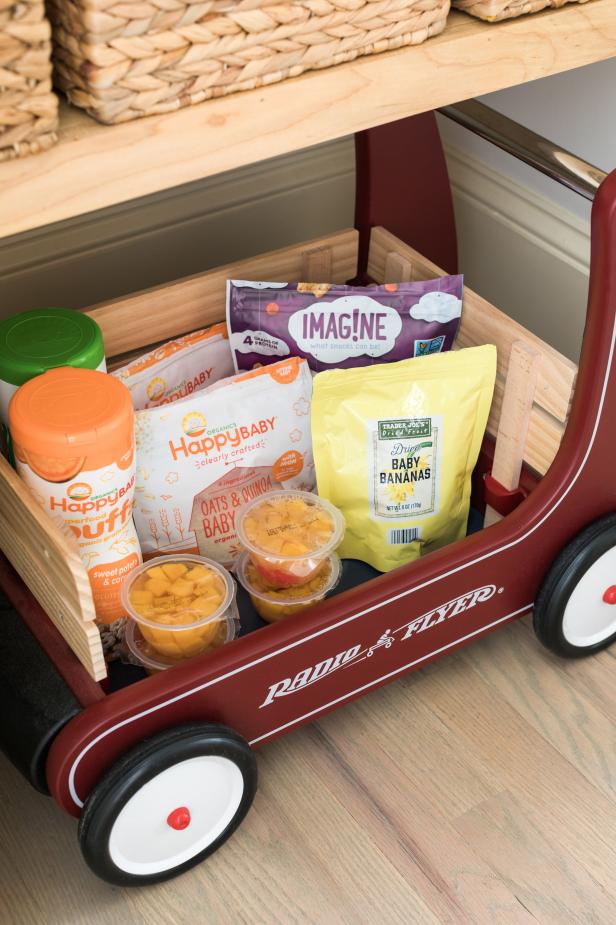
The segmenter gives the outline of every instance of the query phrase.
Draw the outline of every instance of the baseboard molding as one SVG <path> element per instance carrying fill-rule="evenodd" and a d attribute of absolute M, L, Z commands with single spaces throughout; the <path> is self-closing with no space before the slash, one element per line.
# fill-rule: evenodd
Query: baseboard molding
<path fill-rule="evenodd" d="M 505 173 L 496 171 L 477 158 L 451 145 L 444 145 L 446 154 L 452 190 L 457 198 L 496 220 L 513 234 L 524 238 L 533 246 L 542 250 L 581 273 L 589 273 L 589 227 L 587 222 L 515 181 Z"/>

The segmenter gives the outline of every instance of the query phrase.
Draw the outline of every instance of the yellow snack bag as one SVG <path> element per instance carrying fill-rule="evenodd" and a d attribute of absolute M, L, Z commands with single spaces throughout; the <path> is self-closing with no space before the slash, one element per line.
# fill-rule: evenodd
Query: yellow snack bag
<path fill-rule="evenodd" d="M 313 381 L 312 434 L 318 492 L 340 509 L 346 520 L 346 533 L 338 552 L 341 557 L 361 559 L 381 571 L 388 571 L 465 536 L 470 501 L 471 477 L 478 456 L 489 413 L 496 374 L 496 347 L 488 345 L 367 367 L 333 370 L 317 374 Z"/>

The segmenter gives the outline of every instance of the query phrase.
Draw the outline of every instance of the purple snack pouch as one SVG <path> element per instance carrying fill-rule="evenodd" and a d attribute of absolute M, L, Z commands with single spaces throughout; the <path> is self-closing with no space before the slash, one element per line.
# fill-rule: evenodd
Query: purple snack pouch
<path fill-rule="evenodd" d="M 238 372 L 275 362 L 287 356 L 298 356 L 306 359 L 313 372 L 336 368 L 349 368 L 399 360 L 450 350 L 459 326 L 462 306 L 463 276 L 455 275 L 424 281 L 363 287 L 305 283 L 279 283 L 233 280 L 227 281 L 227 320 L 234 363 Z"/>

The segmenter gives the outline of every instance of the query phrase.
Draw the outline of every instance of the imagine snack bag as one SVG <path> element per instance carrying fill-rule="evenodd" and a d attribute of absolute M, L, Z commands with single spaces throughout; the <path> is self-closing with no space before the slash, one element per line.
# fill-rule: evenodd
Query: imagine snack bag
<path fill-rule="evenodd" d="M 239 554 L 235 523 L 236 512 L 242 505 L 274 488 L 313 490 L 315 481 L 310 432 L 311 376 L 307 364 L 298 357 L 226 379 L 186 400 L 135 413 L 137 460 L 134 519 L 145 558 L 160 553 L 193 552 L 227 565 Z"/>
<path fill-rule="evenodd" d="M 358 558 L 383 571 L 390 570 L 465 536 L 469 509 L 472 472 L 476 464 L 490 408 L 496 372 L 496 347 L 488 345 L 363 369 L 332 371 L 315 376 L 312 410 L 312 433 L 319 494 L 337 506 L 346 518 L 346 533 L 338 552 L 342 557 Z"/>
<path fill-rule="evenodd" d="M 363 287 L 339 285 L 299 283 L 264 283 L 232 280 L 227 282 L 227 320 L 236 370 L 251 369 L 290 355 L 305 357 L 313 371 L 373 365 L 450 350 L 458 329 L 462 308 L 463 276 L 447 276 L 426 281 Z"/>
<path fill-rule="evenodd" d="M 225 323 L 220 323 L 184 336 L 163 345 L 121 368 L 114 370 L 112 374 L 123 382 L 130 392 L 135 410 L 155 407 L 186 398 L 235 372 Z"/>

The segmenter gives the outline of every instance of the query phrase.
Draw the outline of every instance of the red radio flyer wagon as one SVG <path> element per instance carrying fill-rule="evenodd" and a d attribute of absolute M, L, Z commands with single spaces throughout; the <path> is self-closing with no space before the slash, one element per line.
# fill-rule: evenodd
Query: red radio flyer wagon
<path fill-rule="evenodd" d="M 488 512 L 489 527 L 382 577 L 361 563 L 345 563 L 343 583 L 332 598 L 285 622 L 265 627 L 244 600 L 241 604 L 243 635 L 226 647 L 150 677 L 130 666 L 107 677 L 85 569 L 5 461 L 0 458 L 0 581 L 9 603 L 4 612 L 3 714 L 0 735 L 5 750 L 38 789 L 50 792 L 62 808 L 79 819 L 79 838 L 86 862 L 102 878 L 117 884 L 147 884 L 175 876 L 211 854 L 230 836 L 248 811 L 257 785 L 254 748 L 533 610 L 536 636 L 563 657 L 594 653 L 616 640 L 616 472 L 613 455 L 616 420 L 616 173 L 606 175 L 475 102 L 449 108 L 446 114 L 592 200 L 592 272 L 580 369 L 467 289 L 458 345 L 496 343 L 499 371 L 488 431 L 474 478 L 473 509 Z M 90 310 L 103 329 L 108 356 L 120 355 L 220 318 L 226 277 L 270 278 L 342 281 L 352 277 L 392 282 L 438 274 L 438 267 L 404 242 L 410 242 L 450 273 L 456 270 L 455 234 L 449 184 L 433 113 L 363 132 L 357 139 L 357 229 L 213 271 Z"/>

